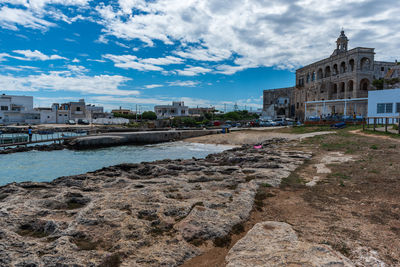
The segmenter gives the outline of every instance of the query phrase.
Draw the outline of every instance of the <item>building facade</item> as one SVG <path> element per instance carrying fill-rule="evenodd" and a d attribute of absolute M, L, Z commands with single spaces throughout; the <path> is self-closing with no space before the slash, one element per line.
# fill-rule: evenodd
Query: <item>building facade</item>
<path fill-rule="evenodd" d="M 158 119 L 183 116 L 189 116 L 189 107 L 184 105 L 184 104 L 183 100 L 182 102 L 173 102 L 172 105 L 159 105 L 154 107 L 154 109 Z"/>
<path fill-rule="evenodd" d="M 302 120 L 309 116 L 320 116 L 333 114 L 346 115 L 350 115 L 354 114 L 365 116 L 367 113 L 367 102 L 368 92 L 376 89 L 372 84 L 374 80 L 383 79 L 390 69 L 396 66 L 396 62 L 387 62 L 375 61 L 375 55 L 374 48 L 357 47 L 348 51 L 348 39 L 343 30 L 336 42 L 336 48 L 331 56 L 327 58 L 308 65 L 296 70 L 296 88 L 294 92 L 295 118 Z"/>
<path fill-rule="evenodd" d="M 77 102 L 71 102 L 59 104 L 60 103 L 55 103 L 52 105 L 52 109 L 56 116 L 56 118 L 55 123 L 60 124 L 66 123 L 68 120 L 72 120 L 77 121 L 80 119 L 88 119 L 88 116 L 86 112 L 86 108 L 85 101 L 84 99 L 81 99 Z"/>
<path fill-rule="evenodd" d="M 272 89 L 263 91 L 263 110 L 262 117 L 266 119 L 286 118 L 291 117 L 294 115 L 293 96 L 295 88 L 293 86 L 288 88 Z"/>
<path fill-rule="evenodd" d="M 375 118 L 384 117 L 394 117 L 398 118 L 400 115 L 400 89 L 390 89 L 386 90 L 378 90 L 369 92 L 368 99 L 368 117 L 377 117 Z"/>
<path fill-rule="evenodd" d="M 6 95 L 4 94 L 0 96 L 0 124 L 7 124 L 26 123 L 31 124 L 40 122 L 40 114 L 33 109 L 33 96 L 24 96 Z"/>
<path fill-rule="evenodd" d="M 211 108 L 205 107 L 197 107 L 195 108 L 189 108 L 189 115 L 192 116 L 203 116 L 205 114 L 210 113 L 214 113 L 215 111 L 215 107 L 209 107 Z"/>

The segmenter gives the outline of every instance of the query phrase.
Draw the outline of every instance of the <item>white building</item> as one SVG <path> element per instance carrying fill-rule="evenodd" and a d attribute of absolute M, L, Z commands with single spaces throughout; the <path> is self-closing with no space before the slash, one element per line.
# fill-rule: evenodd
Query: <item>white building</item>
<path fill-rule="evenodd" d="M 400 89 L 389 89 L 388 90 L 384 90 L 368 91 L 368 117 L 400 117 Z"/>
<path fill-rule="evenodd" d="M 33 110 L 33 96 L 22 96 L 6 95 L 4 94 L 0 96 L 0 124 L 28 123 L 31 124 L 40 122 L 40 116 L 39 112 Z"/>
<path fill-rule="evenodd" d="M 189 107 L 184 105 L 184 104 L 183 100 L 182 102 L 173 102 L 172 105 L 163 105 L 155 106 L 154 109 L 158 119 L 174 117 L 185 116 L 189 116 Z"/>

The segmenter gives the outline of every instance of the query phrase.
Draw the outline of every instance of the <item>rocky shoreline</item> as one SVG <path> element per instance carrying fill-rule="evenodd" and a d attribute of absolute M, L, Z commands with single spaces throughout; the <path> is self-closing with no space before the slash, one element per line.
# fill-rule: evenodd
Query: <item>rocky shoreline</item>
<path fill-rule="evenodd" d="M 307 159 L 312 156 L 308 153 L 292 150 L 281 138 L 264 142 L 261 149 L 246 145 L 217 154 L 213 154 L 204 159 L 176 160 L 167 160 L 136 164 L 123 164 L 80 175 L 59 178 L 49 183 L 15 183 L 0 187 L 0 266 L 177 266 L 189 259 L 203 252 L 207 244 L 219 245 L 239 225 L 247 219 L 253 207 L 259 185 L 278 186 L 280 182 Z"/>
<path fill-rule="evenodd" d="M 23 152 L 34 151 L 46 151 L 61 150 L 69 148 L 66 145 L 62 144 L 57 144 L 53 143 L 55 144 L 45 145 L 26 146 L 22 146 L 13 148 L 7 148 L 0 150 L 0 155 L 3 154 L 9 154 Z"/>

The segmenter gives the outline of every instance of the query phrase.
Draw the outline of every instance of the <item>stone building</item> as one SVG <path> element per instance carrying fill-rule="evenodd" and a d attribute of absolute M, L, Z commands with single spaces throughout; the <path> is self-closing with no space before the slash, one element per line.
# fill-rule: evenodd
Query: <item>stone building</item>
<path fill-rule="evenodd" d="M 288 118 L 289 117 L 293 117 L 295 109 L 293 103 L 293 98 L 295 87 L 290 87 L 288 88 L 272 89 L 263 91 L 263 110 L 262 117 L 268 119 L 274 119 L 282 117 Z"/>
<path fill-rule="evenodd" d="M 397 64 L 394 62 L 387 62 L 375 61 L 374 57 L 375 55 L 374 48 L 357 47 L 349 50 L 348 45 L 349 41 L 343 30 L 336 42 L 336 48 L 331 56 L 327 58 L 313 63 L 296 70 L 296 88 L 294 92 L 295 118 L 302 120 L 310 116 L 323 116 L 332 114 L 347 115 L 355 114 L 365 116 L 367 113 L 367 103 L 368 91 L 376 89 L 372 85 L 373 81 L 384 78 L 388 71 Z"/>

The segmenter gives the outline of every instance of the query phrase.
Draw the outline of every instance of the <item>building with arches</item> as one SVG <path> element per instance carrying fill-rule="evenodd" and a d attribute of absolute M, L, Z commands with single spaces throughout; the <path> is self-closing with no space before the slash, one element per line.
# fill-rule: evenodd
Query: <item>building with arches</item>
<path fill-rule="evenodd" d="M 336 114 L 343 115 L 351 115 L 355 114 L 363 116 L 367 115 L 367 103 L 368 91 L 375 90 L 371 83 L 375 80 L 383 79 L 390 70 L 396 66 L 396 62 L 387 62 L 375 61 L 374 57 L 375 53 L 373 48 L 358 47 L 348 50 L 348 45 L 349 41 L 343 30 L 342 31 L 336 42 L 336 48 L 330 57 L 315 62 L 296 70 L 296 85 L 293 91 L 293 98 L 295 109 L 295 115 L 296 119 L 303 120 L 310 116 L 320 116 Z"/>

